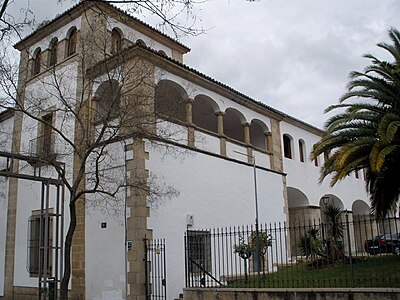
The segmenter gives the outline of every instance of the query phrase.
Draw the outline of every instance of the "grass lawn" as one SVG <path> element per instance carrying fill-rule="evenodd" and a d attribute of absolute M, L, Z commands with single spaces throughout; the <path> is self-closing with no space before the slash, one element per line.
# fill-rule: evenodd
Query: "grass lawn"
<path fill-rule="evenodd" d="M 273 273 L 261 274 L 261 287 L 270 288 L 304 288 L 312 287 L 316 288 L 331 287 L 400 287 L 400 256 L 390 255 L 379 255 L 375 257 L 370 256 L 363 259 L 358 259 L 353 265 L 353 281 L 350 264 L 340 264 L 327 266 L 320 268 L 310 269 L 306 267 L 307 263 L 299 263 L 291 265 L 283 269 Z M 229 282 L 228 287 L 258 287 L 258 277 L 252 274 L 245 281 L 244 276 L 236 278 Z"/>

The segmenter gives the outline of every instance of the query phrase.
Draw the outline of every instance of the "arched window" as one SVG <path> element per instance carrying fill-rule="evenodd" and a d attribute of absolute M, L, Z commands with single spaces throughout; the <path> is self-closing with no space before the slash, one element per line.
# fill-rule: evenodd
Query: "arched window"
<path fill-rule="evenodd" d="M 78 29 L 74 28 L 70 31 L 68 38 L 67 47 L 67 57 L 72 55 L 76 53 L 77 39 L 77 30 Z"/>
<path fill-rule="evenodd" d="M 139 39 L 137 40 L 136 41 L 136 42 L 138 45 L 146 47 L 146 44 L 143 40 Z"/>
<path fill-rule="evenodd" d="M 219 107 L 214 100 L 205 95 L 197 95 L 194 100 L 192 106 L 193 123 L 197 126 L 205 129 L 212 132 L 217 133 L 217 120 L 216 111 L 219 111 Z"/>
<path fill-rule="evenodd" d="M 283 135 L 284 153 L 284 157 L 287 158 L 292 159 L 293 157 L 292 153 L 293 149 L 292 144 L 292 139 L 290 135 L 286 134 Z"/>
<path fill-rule="evenodd" d="M 114 53 L 118 53 L 122 48 L 122 36 L 119 30 L 115 28 L 112 30 L 111 37 L 112 44 L 111 47 L 111 51 L 114 55 Z"/>
<path fill-rule="evenodd" d="M 300 162 L 305 162 L 305 144 L 304 140 L 300 139 L 298 142 L 299 146 L 299 150 Z"/>
<path fill-rule="evenodd" d="M 50 43 L 49 51 L 50 49 L 49 58 L 49 66 L 53 66 L 53 65 L 57 64 L 58 45 L 58 40 L 57 38 L 53 38 Z"/>
<path fill-rule="evenodd" d="M 250 141 L 253 146 L 257 148 L 261 149 L 265 151 L 267 150 L 266 138 L 265 134 L 270 131 L 269 130 L 268 128 L 262 121 L 255 119 L 254 118 L 251 122 L 250 131 Z"/>
<path fill-rule="evenodd" d="M 41 63 L 41 49 L 39 48 L 37 48 L 34 53 L 32 68 L 32 75 L 36 75 L 36 74 L 40 73 Z"/>
<path fill-rule="evenodd" d="M 112 79 L 104 82 L 100 85 L 96 91 L 96 98 L 97 102 L 96 117 L 97 120 L 109 120 L 119 115 L 120 109 L 120 103 L 121 93 L 119 83 L 115 80 Z"/>
<path fill-rule="evenodd" d="M 186 121 L 186 107 L 185 102 L 187 101 L 188 97 L 187 93 L 183 87 L 176 83 L 172 81 L 166 80 L 161 80 L 157 85 L 155 89 L 155 110 L 157 115 L 162 118 L 166 118 L 170 120 L 178 120 L 184 122 Z"/>
<path fill-rule="evenodd" d="M 237 110 L 233 108 L 227 108 L 225 112 L 224 118 L 223 121 L 224 130 L 224 134 L 228 137 L 241 142 L 245 142 L 243 125 L 242 124 L 246 123 L 246 120 L 242 113 Z"/>

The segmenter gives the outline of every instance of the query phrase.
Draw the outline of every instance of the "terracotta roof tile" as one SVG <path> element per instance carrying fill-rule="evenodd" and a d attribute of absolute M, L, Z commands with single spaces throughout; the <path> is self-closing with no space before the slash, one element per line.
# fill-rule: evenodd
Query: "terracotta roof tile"
<path fill-rule="evenodd" d="M 62 13 L 58 15 L 41 28 L 39 28 L 28 35 L 14 45 L 15 49 L 21 44 L 36 34 L 37 32 L 42 30 L 47 27 L 51 24 L 64 16 L 69 14 L 76 9 L 86 3 L 100 3 L 107 6 L 112 9 L 115 10 L 129 18 L 152 30 L 156 32 L 162 36 L 172 41 L 182 47 L 190 51 L 190 48 L 189 48 L 175 39 L 160 31 L 154 27 L 129 14 L 125 11 L 105 1 L 101 0 L 83 0 L 78 3 Z"/>

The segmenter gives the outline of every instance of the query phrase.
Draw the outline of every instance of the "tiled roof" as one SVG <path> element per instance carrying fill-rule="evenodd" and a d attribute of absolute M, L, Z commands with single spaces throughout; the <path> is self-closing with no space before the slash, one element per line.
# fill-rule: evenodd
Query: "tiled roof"
<path fill-rule="evenodd" d="M 182 47 L 190 51 L 190 48 L 189 48 L 175 39 L 163 33 L 157 29 L 144 22 L 137 18 L 132 16 L 125 11 L 105 1 L 101 0 L 81 0 L 80 2 L 73 6 L 69 9 L 65 11 L 61 14 L 57 16 L 45 25 L 39 28 L 28 35 L 14 45 L 15 49 L 19 45 L 33 36 L 39 31 L 40 31 L 47 27 L 54 22 L 69 14 L 76 9 L 86 3 L 101 3 L 101 5 L 105 5 L 112 9 L 117 11 L 122 14 L 136 22 L 137 22 L 146 27 L 166 38 L 172 41 Z"/>

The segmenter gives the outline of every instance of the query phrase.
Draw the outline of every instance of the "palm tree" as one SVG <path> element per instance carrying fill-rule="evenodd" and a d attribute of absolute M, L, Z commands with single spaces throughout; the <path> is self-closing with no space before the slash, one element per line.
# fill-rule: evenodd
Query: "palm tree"
<path fill-rule="evenodd" d="M 334 204 L 328 204 L 323 207 L 323 212 L 325 216 L 327 224 L 326 224 L 326 236 L 324 242 L 326 258 L 329 262 L 334 262 L 340 260 L 344 257 L 343 246 L 343 232 L 344 228 L 341 217 L 342 213 L 342 209 L 333 205 Z"/>
<path fill-rule="evenodd" d="M 366 173 L 366 188 L 369 193 L 372 207 L 378 217 L 383 217 L 397 205 L 400 192 L 400 181 L 397 176 L 400 168 L 400 33 L 397 29 L 391 28 L 388 33 L 393 43 L 379 43 L 377 46 L 387 51 L 394 58 L 393 62 L 381 60 L 370 54 L 364 55 L 372 63 L 362 72 L 351 72 L 348 90 L 339 100 L 339 104 L 329 106 L 325 111 L 340 110 L 325 123 L 325 133 L 320 141 L 315 144 L 311 155 L 312 159 L 323 153 L 330 154 L 321 169 L 321 182 L 327 175 L 332 175 L 331 186 L 343 179 L 352 172 L 363 168 Z"/>

